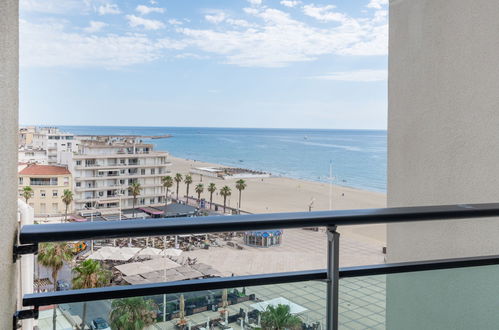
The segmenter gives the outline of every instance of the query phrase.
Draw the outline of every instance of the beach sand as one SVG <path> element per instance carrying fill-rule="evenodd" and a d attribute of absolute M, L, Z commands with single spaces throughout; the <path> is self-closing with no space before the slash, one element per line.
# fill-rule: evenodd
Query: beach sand
<path fill-rule="evenodd" d="M 213 248 L 209 250 L 200 250 L 184 253 L 185 257 L 195 257 L 201 262 L 212 265 L 226 275 L 233 273 L 237 275 L 324 268 L 326 260 L 326 248 L 327 238 L 324 230 L 317 232 L 300 229 L 289 229 L 284 232 L 282 246 L 267 248 L 255 248 L 244 246 L 244 251 L 228 248 Z M 300 212 L 307 211 L 312 200 L 312 211 L 328 210 L 330 186 L 325 183 L 308 181 L 282 177 L 263 178 L 245 179 L 247 186 L 242 193 L 242 210 L 255 213 Z M 341 238 L 340 267 L 384 263 L 382 249 L 386 244 L 386 225 L 359 225 L 357 226 L 342 226 L 338 228 Z M 332 189 L 332 208 L 336 210 L 376 208 L 386 207 L 386 194 L 335 185 Z M 235 187 L 235 179 L 222 179 L 203 176 L 202 181 L 200 175 L 192 174 L 193 182 L 190 187 L 190 196 L 195 196 L 194 187 L 199 183 L 204 183 L 205 190 L 201 197 L 209 201 L 209 194 L 206 190 L 206 186 L 211 182 L 215 183 L 218 189 L 226 185 L 231 188 L 232 194 L 227 201 L 228 206 L 237 207 L 239 193 Z M 192 167 L 222 166 L 203 162 L 178 158 L 170 156 L 172 177 L 176 173 L 187 174 Z M 224 199 L 216 192 L 213 197 L 214 202 L 222 204 Z M 182 183 L 179 190 L 179 195 L 186 195 L 186 186 Z M 171 190 L 175 191 L 175 185 Z M 260 258 L 263 254 L 266 258 Z"/>

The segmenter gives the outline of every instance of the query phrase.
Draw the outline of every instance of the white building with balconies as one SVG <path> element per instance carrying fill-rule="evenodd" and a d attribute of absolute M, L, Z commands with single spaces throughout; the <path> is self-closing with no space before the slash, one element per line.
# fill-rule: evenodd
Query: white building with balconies
<path fill-rule="evenodd" d="M 133 197 L 128 188 L 133 183 L 139 183 L 142 189 L 136 200 L 136 207 L 147 206 L 159 206 L 164 204 L 165 193 L 161 178 L 169 173 L 168 153 L 164 152 L 154 151 L 152 144 L 146 144 L 134 137 L 83 137 L 78 152 L 63 153 L 62 162 L 66 164 L 74 174 L 75 210 L 81 213 L 85 213 L 89 210 L 95 210 L 103 214 L 116 213 L 123 209 L 133 209 Z"/>

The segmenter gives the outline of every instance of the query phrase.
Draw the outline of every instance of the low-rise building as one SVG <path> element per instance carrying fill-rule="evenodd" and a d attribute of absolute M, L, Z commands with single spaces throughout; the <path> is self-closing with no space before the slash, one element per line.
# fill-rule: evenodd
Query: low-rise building
<path fill-rule="evenodd" d="M 24 187 L 28 186 L 32 188 L 33 192 L 31 197 L 28 201 L 29 206 L 34 207 L 34 212 L 36 217 L 47 216 L 60 216 L 64 214 L 66 206 L 62 200 L 64 190 L 68 189 L 72 190 L 72 176 L 67 167 L 60 166 L 32 164 L 28 164 L 19 171 L 19 196 L 22 198 Z M 68 209 L 69 213 L 73 208 L 71 204 Z"/>
<path fill-rule="evenodd" d="M 71 133 L 63 132 L 59 129 L 55 127 L 26 127 L 19 130 L 19 137 L 20 149 L 19 156 L 24 157 L 23 161 L 34 154 L 37 163 L 53 165 L 61 163 L 61 155 L 65 152 L 77 152 L 79 142 L 75 135 Z M 45 161 L 38 159 L 44 154 Z"/>

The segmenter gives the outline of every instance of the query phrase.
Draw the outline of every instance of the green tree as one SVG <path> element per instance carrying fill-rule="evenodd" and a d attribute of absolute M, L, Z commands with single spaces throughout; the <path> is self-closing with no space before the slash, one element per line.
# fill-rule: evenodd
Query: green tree
<path fill-rule="evenodd" d="M 168 199 L 168 194 L 169 190 L 173 185 L 173 178 L 170 176 L 164 176 L 166 177 L 162 177 L 162 181 L 163 185 L 166 189 L 165 202 L 165 208 L 167 207 Z"/>
<path fill-rule="evenodd" d="M 65 222 L 67 222 L 67 219 L 69 204 L 70 206 L 73 201 L 73 194 L 71 190 L 67 189 L 66 188 L 63 192 L 63 195 L 61 196 L 62 200 L 65 205 Z"/>
<path fill-rule="evenodd" d="M 128 188 L 133 197 L 133 217 L 135 217 L 135 211 L 137 196 L 139 196 L 141 192 L 142 188 L 139 182 L 132 182 L 134 183 L 130 184 L 129 188 Z"/>
<path fill-rule="evenodd" d="M 112 302 L 110 317 L 110 321 L 112 329 L 119 330 L 141 330 L 150 325 L 154 324 L 157 316 L 156 313 L 156 306 L 152 300 L 146 300 L 140 297 L 117 299 Z"/>
<path fill-rule="evenodd" d="M 240 214 L 241 204 L 241 196 L 242 192 L 247 186 L 245 180 L 241 179 L 237 181 L 236 182 L 236 188 L 239 192 L 239 202 L 238 206 L 239 212 Z"/>
<path fill-rule="evenodd" d="M 202 194 L 204 190 L 204 185 L 202 184 L 198 184 L 197 186 L 196 184 L 195 190 L 198 195 L 198 201 L 200 201 L 201 192 Z"/>
<path fill-rule="evenodd" d="M 54 288 L 55 292 L 57 289 L 57 281 L 59 272 L 63 267 L 65 262 L 70 262 L 73 258 L 73 254 L 72 247 L 66 243 L 56 242 L 58 243 L 42 243 L 39 247 L 39 251 L 37 259 L 39 264 L 43 266 L 51 269 Z M 53 314 L 53 329 L 56 330 L 56 308 L 54 305 Z"/>
<path fill-rule="evenodd" d="M 261 325 L 263 329 L 280 330 L 288 329 L 297 330 L 302 328 L 302 322 L 300 318 L 290 313 L 290 306 L 280 304 L 275 307 L 271 305 L 268 305 L 265 311 L 261 315 Z"/>
<path fill-rule="evenodd" d="M 226 203 L 227 197 L 231 196 L 231 189 L 227 186 L 225 186 L 221 188 L 220 193 L 223 197 L 223 211 L 225 214 L 226 207 Z"/>
<path fill-rule="evenodd" d="M 215 184 L 214 183 L 210 183 L 207 189 L 210 193 L 210 211 L 212 208 L 212 204 L 213 194 L 216 190 L 217 189 Z"/>
<path fill-rule="evenodd" d="M 111 276 L 111 272 L 103 269 L 100 262 L 92 259 L 87 259 L 73 269 L 73 275 L 72 283 L 73 289 L 82 289 L 102 287 L 107 285 L 110 281 Z M 83 307 L 81 329 L 85 329 L 85 322 L 87 310 L 87 302 L 83 302 Z"/>
<path fill-rule="evenodd" d="M 185 185 L 186 183 L 186 189 L 187 203 L 188 205 L 189 199 L 189 191 L 190 183 L 191 185 L 193 181 L 191 175 L 186 175 L 184 181 Z"/>
<path fill-rule="evenodd" d="M 23 190 L 22 195 L 25 200 L 26 204 L 28 204 L 29 199 L 32 198 L 33 194 L 33 190 L 30 186 L 26 186 L 22 188 L 24 189 Z"/>
<path fill-rule="evenodd" d="M 179 185 L 181 181 L 182 183 L 183 178 L 182 174 L 178 173 L 177 172 L 174 178 L 174 179 L 176 183 L 176 198 L 178 203 L 179 197 Z"/>

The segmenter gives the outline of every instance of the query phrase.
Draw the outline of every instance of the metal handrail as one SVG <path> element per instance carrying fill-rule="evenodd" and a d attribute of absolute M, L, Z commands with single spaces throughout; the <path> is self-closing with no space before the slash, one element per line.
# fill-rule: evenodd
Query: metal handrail
<path fill-rule="evenodd" d="M 98 288 L 28 294 L 23 297 L 23 306 L 44 306 L 56 304 L 112 299 L 141 296 L 147 296 L 163 294 L 171 294 L 219 289 L 256 286 L 320 280 L 327 280 L 327 269 L 313 270 L 289 272 L 239 276 L 167 282 L 136 285 L 116 286 Z M 499 265 L 499 255 L 493 256 L 461 258 L 386 264 L 339 268 L 339 279 L 346 278 L 406 273 L 436 270 Z"/>
<path fill-rule="evenodd" d="M 228 216 L 211 216 L 181 219 L 177 218 L 173 220 L 168 218 L 139 220 L 130 220 L 118 222 L 69 223 L 63 224 L 31 225 L 22 227 L 19 238 L 21 244 L 35 244 L 43 242 L 67 241 L 74 240 L 154 236 L 222 232 L 249 231 L 256 230 L 330 226 L 416 222 L 438 220 L 451 220 L 499 216 L 499 203 L 489 203 L 485 204 L 470 204 L 372 209 L 287 213 L 259 214 Z"/>

